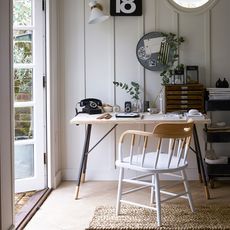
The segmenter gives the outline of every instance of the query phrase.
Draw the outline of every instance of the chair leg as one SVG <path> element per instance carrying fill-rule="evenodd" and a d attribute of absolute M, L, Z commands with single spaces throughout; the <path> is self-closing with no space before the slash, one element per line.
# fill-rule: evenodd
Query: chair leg
<path fill-rule="evenodd" d="M 155 178 L 153 174 L 152 177 L 152 184 L 151 191 L 150 204 L 153 204 L 155 200 L 155 188 L 154 184 L 155 182 Z"/>
<path fill-rule="evenodd" d="M 120 205 L 121 201 L 120 203 L 121 198 L 122 188 L 122 182 L 124 175 L 124 168 L 121 167 L 119 173 L 118 189 L 117 193 L 117 197 L 116 210 L 116 215 L 119 215 L 120 213 Z"/>
<path fill-rule="evenodd" d="M 185 170 L 183 170 L 181 171 L 184 185 L 185 191 L 187 192 L 187 196 L 188 198 L 191 211 L 193 212 L 195 211 L 193 203 L 192 196 L 190 191 L 188 182 L 187 177 Z"/>
<path fill-rule="evenodd" d="M 160 188 L 159 179 L 159 175 L 157 174 L 155 174 L 155 199 L 156 203 L 157 215 L 157 226 L 161 226 L 161 208 L 160 193 Z"/>

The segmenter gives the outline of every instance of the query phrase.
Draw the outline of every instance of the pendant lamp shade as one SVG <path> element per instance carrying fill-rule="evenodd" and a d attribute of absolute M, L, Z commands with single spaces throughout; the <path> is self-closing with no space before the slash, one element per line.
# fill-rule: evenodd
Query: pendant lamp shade
<path fill-rule="evenodd" d="M 89 2 L 89 5 L 91 9 L 91 11 L 88 23 L 91 24 L 99 23 L 104 21 L 108 19 L 109 17 L 109 16 L 104 14 L 103 11 L 103 9 L 101 5 L 94 0 Z"/>

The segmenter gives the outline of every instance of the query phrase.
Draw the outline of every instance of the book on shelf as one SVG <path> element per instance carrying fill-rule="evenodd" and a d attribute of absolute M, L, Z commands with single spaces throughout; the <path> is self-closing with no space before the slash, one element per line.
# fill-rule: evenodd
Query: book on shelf
<path fill-rule="evenodd" d="M 209 100 L 230 100 L 230 88 L 207 88 L 207 90 L 209 93 Z"/>

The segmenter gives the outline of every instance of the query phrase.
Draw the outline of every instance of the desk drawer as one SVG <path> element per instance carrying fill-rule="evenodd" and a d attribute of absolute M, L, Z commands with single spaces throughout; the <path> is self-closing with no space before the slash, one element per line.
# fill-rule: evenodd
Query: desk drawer
<path fill-rule="evenodd" d="M 183 91 L 177 91 L 171 90 L 173 91 L 167 91 L 167 95 L 200 95 L 200 91 L 187 91 L 189 90 Z"/>
<path fill-rule="evenodd" d="M 181 99 L 186 99 L 191 100 L 189 99 L 196 100 L 203 100 L 203 99 L 202 95 L 168 95 L 167 98 L 167 100 L 174 99 L 172 100 L 177 100 L 177 101 Z"/>
<path fill-rule="evenodd" d="M 190 91 L 203 91 L 204 89 L 203 85 L 201 84 L 188 84 L 186 85 L 166 85 L 165 88 L 168 92 L 169 90 L 172 91 L 187 91 L 185 90 Z"/>

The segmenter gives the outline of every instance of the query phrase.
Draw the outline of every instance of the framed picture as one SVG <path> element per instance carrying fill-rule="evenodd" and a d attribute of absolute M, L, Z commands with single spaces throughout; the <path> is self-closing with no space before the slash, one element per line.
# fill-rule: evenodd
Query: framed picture
<path fill-rule="evenodd" d="M 130 0 L 132 1 L 124 0 L 110 0 L 110 15 L 113 16 L 141 16 L 142 14 L 142 0 Z"/>
<path fill-rule="evenodd" d="M 180 70 L 175 70 L 174 73 L 173 80 L 173 84 L 185 84 L 184 71 L 184 69 Z"/>
<path fill-rule="evenodd" d="M 199 70 L 198 66 L 186 66 L 186 83 L 189 84 L 195 84 L 199 83 Z"/>

